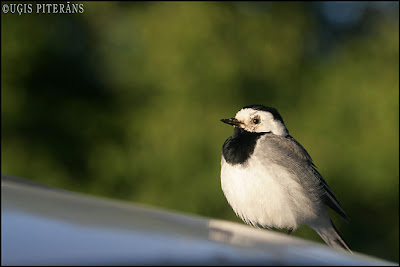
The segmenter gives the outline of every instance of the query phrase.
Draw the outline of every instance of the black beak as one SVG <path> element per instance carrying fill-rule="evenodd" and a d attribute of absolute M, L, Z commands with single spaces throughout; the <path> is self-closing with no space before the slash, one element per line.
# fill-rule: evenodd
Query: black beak
<path fill-rule="evenodd" d="M 221 121 L 227 124 L 229 124 L 235 126 L 240 126 L 241 122 L 239 121 L 235 118 L 232 118 L 228 119 L 221 119 Z"/>

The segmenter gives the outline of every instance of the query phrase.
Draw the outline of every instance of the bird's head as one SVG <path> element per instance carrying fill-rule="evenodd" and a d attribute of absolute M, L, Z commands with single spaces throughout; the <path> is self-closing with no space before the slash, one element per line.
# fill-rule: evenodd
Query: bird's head
<path fill-rule="evenodd" d="M 250 105 L 244 107 L 238 111 L 234 118 L 226 119 L 222 119 L 221 121 L 228 124 L 232 125 L 236 128 L 241 129 L 248 132 L 257 133 L 263 133 L 270 132 L 276 135 L 285 136 L 289 133 L 284 123 L 282 118 L 278 112 L 275 108 L 267 107 L 260 105 Z"/>

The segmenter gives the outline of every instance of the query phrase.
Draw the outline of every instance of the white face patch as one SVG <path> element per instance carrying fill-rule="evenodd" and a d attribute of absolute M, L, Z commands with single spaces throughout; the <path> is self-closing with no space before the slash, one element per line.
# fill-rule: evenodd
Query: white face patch
<path fill-rule="evenodd" d="M 271 113 L 266 111 L 256 110 L 250 108 L 246 108 L 241 110 L 236 114 L 235 118 L 241 122 L 242 124 L 240 127 L 249 132 L 271 132 L 277 135 L 286 135 L 288 132 L 284 124 L 280 121 L 275 119 Z"/>

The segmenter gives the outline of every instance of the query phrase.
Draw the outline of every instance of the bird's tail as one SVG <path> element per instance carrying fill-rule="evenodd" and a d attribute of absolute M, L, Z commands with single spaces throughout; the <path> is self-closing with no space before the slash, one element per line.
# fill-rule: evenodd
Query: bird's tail
<path fill-rule="evenodd" d="M 331 226 L 329 227 L 322 227 L 314 228 L 314 229 L 319 235 L 328 245 L 332 247 L 345 249 L 351 253 L 353 253 L 344 240 L 334 225 L 332 221 L 331 222 Z"/>

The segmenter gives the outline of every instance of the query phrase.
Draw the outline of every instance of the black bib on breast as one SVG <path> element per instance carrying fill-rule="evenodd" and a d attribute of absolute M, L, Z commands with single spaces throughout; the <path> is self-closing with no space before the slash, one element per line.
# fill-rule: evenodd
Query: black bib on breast
<path fill-rule="evenodd" d="M 241 164 L 245 163 L 250 157 L 253 154 L 257 140 L 263 135 L 270 132 L 254 133 L 248 132 L 240 128 L 234 128 L 234 134 L 226 140 L 223 146 L 222 151 L 223 156 L 227 162 L 232 165 Z"/>

